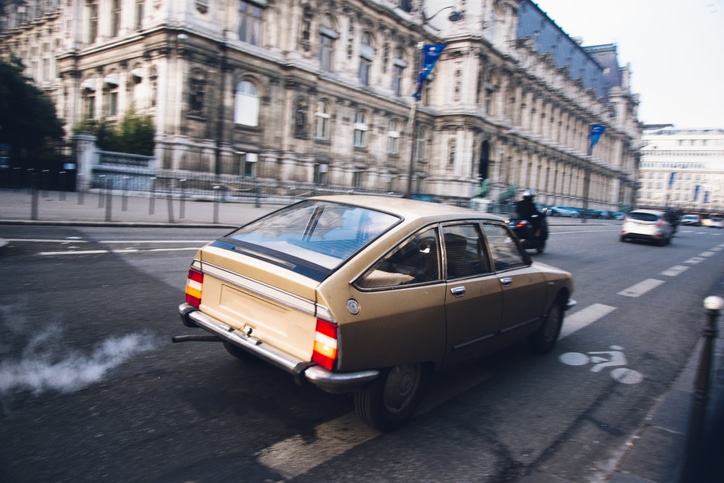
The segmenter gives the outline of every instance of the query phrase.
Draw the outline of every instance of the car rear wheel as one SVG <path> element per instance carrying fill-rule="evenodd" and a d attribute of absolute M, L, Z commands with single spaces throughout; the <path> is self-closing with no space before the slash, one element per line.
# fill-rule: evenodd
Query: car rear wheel
<path fill-rule="evenodd" d="M 243 349 L 229 342 L 223 342 L 223 344 L 228 353 L 235 357 L 235 358 L 244 362 L 250 362 L 256 360 L 256 357 L 251 354 Z"/>
<path fill-rule="evenodd" d="M 531 335 L 529 340 L 532 351 L 539 354 L 543 354 L 552 350 L 556 344 L 559 336 L 563 321 L 564 310 L 560 298 L 553 305 L 549 311 L 544 322 L 538 330 Z"/>
<path fill-rule="evenodd" d="M 421 399 L 425 376 L 424 367 L 420 364 L 404 364 L 384 370 L 376 380 L 365 386 L 356 390 L 354 397 L 357 414 L 367 424 L 383 432 L 391 431 L 401 426 L 410 418 Z"/>

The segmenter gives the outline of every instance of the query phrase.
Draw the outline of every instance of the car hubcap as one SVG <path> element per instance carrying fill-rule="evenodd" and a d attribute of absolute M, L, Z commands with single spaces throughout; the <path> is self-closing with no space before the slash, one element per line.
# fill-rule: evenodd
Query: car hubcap
<path fill-rule="evenodd" d="M 420 370 L 418 365 L 404 365 L 402 366 L 397 366 L 390 370 L 385 384 L 384 393 L 384 398 L 385 404 L 389 411 L 396 412 L 404 409 L 416 392 L 420 379 Z"/>

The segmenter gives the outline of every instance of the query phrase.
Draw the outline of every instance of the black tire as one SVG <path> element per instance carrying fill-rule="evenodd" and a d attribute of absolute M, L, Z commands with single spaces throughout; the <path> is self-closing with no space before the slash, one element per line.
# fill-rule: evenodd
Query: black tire
<path fill-rule="evenodd" d="M 546 316 L 544 323 L 530 336 L 529 341 L 531 349 L 534 353 L 540 354 L 544 354 L 551 351 L 556 345 L 562 326 L 564 314 L 563 304 L 559 298 L 553 305 Z"/>
<path fill-rule="evenodd" d="M 224 347 L 228 353 L 237 359 L 244 362 L 251 362 L 256 360 L 256 357 L 250 353 L 232 343 L 224 341 L 223 343 Z"/>
<path fill-rule="evenodd" d="M 405 364 L 384 370 L 376 380 L 365 386 L 356 390 L 354 396 L 355 408 L 359 417 L 370 426 L 383 432 L 388 432 L 399 428 L 411 417 L 421 398 L 425 379 L 424 367 L 420 364 Z"/>
<path fill-rule="evenodd" d="M 539 253 L 539 254 L 544 252 L 546 246 L 546 242 L 547 241 L 543 240 L 542 241 L 541 240 L 536 248 L 537 253 Z"/>

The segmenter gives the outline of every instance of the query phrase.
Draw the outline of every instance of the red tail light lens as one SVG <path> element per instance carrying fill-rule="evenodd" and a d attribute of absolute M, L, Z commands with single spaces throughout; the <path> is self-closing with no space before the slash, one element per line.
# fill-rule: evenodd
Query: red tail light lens
<path fill-rule="evenodd" d="M 194 269 L 189 269 L 186 287 L 186 295 L 185 299 L 187 303 L 197 308 L 199 307 L 201 303 L 203 279 L 204 277 L 203 273 Z"/>
<path fill-rule="evenodd" d="M 317 319 L 313 351 L 312 357 L 312 361 L 329 370 L 334 370 L 337 358 L 338 343 L 338 326 L 328 321 L 321 319 Z"/>

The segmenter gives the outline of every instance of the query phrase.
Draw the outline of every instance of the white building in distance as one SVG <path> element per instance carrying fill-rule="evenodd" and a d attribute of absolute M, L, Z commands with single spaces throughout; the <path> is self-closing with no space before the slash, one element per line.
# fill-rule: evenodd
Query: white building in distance
<path fill-rule="evenodd" d="M 639 177 L 640 188 L 638 192 L 637 205 L 642 208 L 647 207 L 660 209 L 668 207 L 694 213 L 724 213 L 724 129 L 677 129 L 672 126 L 644 130 Z"/>

